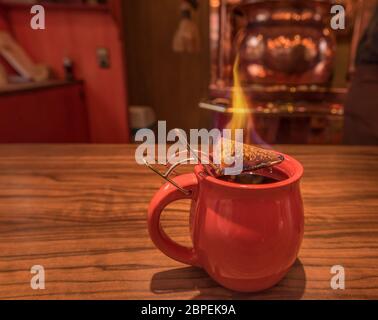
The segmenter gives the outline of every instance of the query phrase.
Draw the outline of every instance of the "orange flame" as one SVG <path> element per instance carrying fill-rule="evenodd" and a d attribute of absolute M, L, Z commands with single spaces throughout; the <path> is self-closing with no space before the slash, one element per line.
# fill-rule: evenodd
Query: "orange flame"
<path fill-rule="evenodd" d="M 253 120 L 251 115 L 250 117 L 251 110 L 248 98 L 245 93 L 241 84 L 239 69 L 240 59 L 237 55 L 234 65 L 233 70 L 234 84 L 232 96 L 231 105 L 232 116 L 227 128 L 232 130 L 232 132 L 237 129 L 247 129 L 247 135 L 244 136 L 245 140 L 249 140 L 248 137 L 248 131 L 253 130 Z"/>

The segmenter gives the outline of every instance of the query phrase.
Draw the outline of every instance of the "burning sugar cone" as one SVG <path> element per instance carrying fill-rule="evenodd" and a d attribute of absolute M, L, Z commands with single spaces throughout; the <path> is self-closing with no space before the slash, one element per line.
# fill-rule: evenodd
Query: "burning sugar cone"
<path fill-rule="evenodd" d="M 218 165 L 216 171 L 217 175 L 222 175 L 225 169 L 232 166 L 232 159 L 238 158 L 242 158 L 243 164 L 243 171 L 251 171 L 274 166 L 279 164 L 284 161 L 284 157 L 280 154 L 274 151 L 270 150 L 263 149 L 258 147 L 246 144 L 241 144 L 241 148 L 238 148 L 237 143 L 233 140 L 223 138 L 218 141 L 218 148 L 214 149 L 220 151 L 220 155 L 213 154 L 213 158 L 218 157 L 220 165 Z"/>

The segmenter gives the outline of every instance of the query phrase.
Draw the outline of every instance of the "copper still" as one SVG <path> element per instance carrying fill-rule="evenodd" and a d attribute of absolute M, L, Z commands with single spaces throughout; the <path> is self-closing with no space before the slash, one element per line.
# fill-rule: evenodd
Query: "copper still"
<path fill-rule="evenodd" d="M 341 139 L 343 108 L 343 100 L 346 92 L 345 88 L 331 88 L 331 82 L 335 57 L 336 43 L 334 32 L 330 27 L 330 16 L 331 1 L 313 0 L 223 0 L 211 1 L 210 28 L 210 42 L 212 62 L 211 67 L 210 101 L 201 102 L 200 107 L 214 111 L 215 127 L 225 128 L 232 114 L 231 96 L 234 88 L 233 69 L 236 57 L 239 58 L 239 75 L 241 84 L 250 101 L 249 112 L 254 122 L 253 134 L 259 136 L 267 143 L 338 143 Z"/>

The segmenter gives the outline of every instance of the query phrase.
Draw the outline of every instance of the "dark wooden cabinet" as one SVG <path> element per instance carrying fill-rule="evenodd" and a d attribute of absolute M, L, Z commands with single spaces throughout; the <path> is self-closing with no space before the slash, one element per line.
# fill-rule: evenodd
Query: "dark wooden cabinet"
<path fill-rule="evenodd" d="M 74 82 L 54 81 L 40 84 L 31 84 L 10 86 L 4 89 L 0 90 L 0 143 L 81 143 L 90 142 L 88 119 L 82 82 Z"/>

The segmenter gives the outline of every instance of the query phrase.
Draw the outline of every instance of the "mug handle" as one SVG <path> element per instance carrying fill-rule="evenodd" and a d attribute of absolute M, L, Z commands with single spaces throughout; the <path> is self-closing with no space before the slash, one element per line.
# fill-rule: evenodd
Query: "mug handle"
<path fill-rule="evenodd" d="M 190 199 L 194 200 L 197 196 L 198 181 L 194 173 L 189 173 L 173 178 L 176 183 L 190 192 L 187 196 L 170 183 L 166 183 L 154 196 L 149 206 L 148 213 L 148 228 L 150 236 L 156 247 L 169 257 L 180 262 L 190 265 L 199 266 L 197 256 L 193 248 L 189 248 L 181 245 L 172 240 L 165 232 L 162 227 L 160 221 L 161 213 L 167 205 L 175 201 L 183 199 Z"/>

